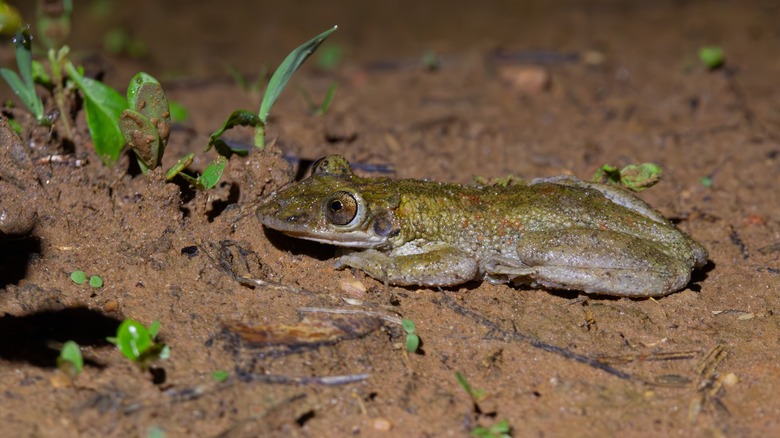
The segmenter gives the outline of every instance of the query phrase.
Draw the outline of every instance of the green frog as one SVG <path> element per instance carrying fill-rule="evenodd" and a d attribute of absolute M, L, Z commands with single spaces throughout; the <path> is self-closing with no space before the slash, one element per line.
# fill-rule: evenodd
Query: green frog
<path fill-rule="evenodd" d="M 274 193 L 260 205 L 256 214 L 263 225 L 291 236 L 349 248 L 336 261 L 336 268 L 353 267 L 386 284 L 405 286 L 451 286 L 482 279 L 495 283 L 522 282 L 546 288 L 576 290 L 591 293 L 630 297 L 663 296 L 683 288 L 689 283 L 692 270 L 705 264 L 708 257 L 706 249 L 633 194 L 621 188 L 564 177 L 545 178 L 506 186 L 494 185 L 473 186 L 411 179 L 366 178 L 355 175 L 346 159 L 336 154 L 321 159 L 314 165 L 311 176 L 299 182 L 294 182 Z"/>

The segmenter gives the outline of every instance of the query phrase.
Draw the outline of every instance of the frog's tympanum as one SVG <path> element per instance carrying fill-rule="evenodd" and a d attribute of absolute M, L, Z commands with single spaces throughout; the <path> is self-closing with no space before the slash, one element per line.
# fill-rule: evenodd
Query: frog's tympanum
<path fill-rule="evenodd" d="M 705 248 L 672 224 L 658 212 L 631 193 L 620 188 L 563 177 L 540 179 L 513 185 L 468 186 L 416 180 L 356 177 L 344 157 L 333 155 L 316 162 L 311 177 L 291 184 L 274 194 L 259 207 L 257 217 L 266 226 L 292 236 L 349 248 L 350 252 L 336 259 L 336 268 L 354 267 L 390 285 L 449 286 L 483 278 L 495 283 L 515 281 L 548 288 L 578 290 L 590 293 L 635 297 L 662 296 L 684 288 L 690 280 L 692 269 L 703 266 L 709 257 Z"/>

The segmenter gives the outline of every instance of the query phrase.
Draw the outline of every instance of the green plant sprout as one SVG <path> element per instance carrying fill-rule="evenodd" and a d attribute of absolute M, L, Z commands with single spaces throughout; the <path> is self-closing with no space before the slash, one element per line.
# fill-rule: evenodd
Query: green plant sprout
<path fill-rule="evenodd" d="M 258 113 L 254 114 L 247 110 L 240 110 L 234 111 L 220 129 L 211 134 L 207 150 L 214 146 L 220 154 L 225 154 L 219 150 L 229 149 L 226 143 L 220 138 L 226 130 L 238 125 L 255 127 L 254 145 L 262 149 L 265 145 L 265 129 L 270 111 L 277 99 L 288 83 L 292 76 L 303 63 L 331 33 L 335 32 L 338 26 L 334 26 L 298 47 L 289 54 L 272 75 L 263 95 Z"/>
<path fill-rule="evenodd" d="M 318 105 L 314 103 L 311 97 L 305 89 L 299 87 L 299 91 L 311 113 L 318 116 L 323 116 L 327 112 L 335 97 L 338 88 L 338 84 L 334 83 L 329 86 L 322 103 Z"/>
<path fill-rule="evenodd" d="M 405 341 L 405 348 L 407 352 L 413 353 L 417 351 L 419 347 L 420 343 L 420 339 L 416 332 L 416 328 L 414 323 L 411 320 L 403 318 L 402 323 L 402 328 L 406 331 L 407 335 Z"/>
<path fill-rule="evenodd" d="M 725 55 L 723 49 L 719 46 L 706 46 L 700 48 L 699 53 L 699 59 L 708 69 L 713 70 L 723 65 L 725 61 Z"/>
<path fill-rule="evenodd" d="M 20 28 L 13 39 L 15 53 L 19 74 L 7 68 L 0 68 L 0 74 L 10 87 L 14 93 L 34 116 L 37 122 L 42 125 L 50 126 L 51 122 L 44 113 L 43 103 L 40 97 L 36 94 L 33 76 L 32 58 L 31 47 L 32 38 L 27 28 Z"/>
<path fill-rule="evenodd" d="M 168 102 L 161 85 L 155 78 L 145 72 L 140 72 L 131 79 L 127 92 L 127 100 L 129 108 L 123 110 L 119 118 L 119 128 L 123 135 L 124 139 L 136 155 L 140 168 L 144 174 L 160 165 L 171 131 L 171 120 Z"/>
<path fill-rule="evenodd" d="M 485 399 L 487 395 L 485 391 L 480 389 L 476 389 L 471 386 L 465 377 L 460 372 L 456 372 L 455 375 L 457 380 L 460 385 L 467 393 L 472 399 L 475 404 Z"/>
<path fill-rule="evenodd" d="M 160 328 L 160 321 L 154 321 L 148 328 L 136 321 L 131 319 L 126 319 L 118 327 L 116 337 L 110 337 L 106 339 L 118 348 L 123 355 L 144 369 L 148 368 L 151 362 L 160 359 L 167 359 L 170 355 L 170 348 L 166 345 L 155 341 Z"/>
<path fill-rule="evenodd" d="M 103 282 L 102 278 L 96 275 L 94 275 L 89 277 L 89 285 L 94 288 L 99 288 L 103 286 Z"/>
<path fill-rule="evenodd" d="M 76 284 L 80 285 L 85 283 L 86 281 L 86 274 L 84 271 L 80 270 L 75 270 L 77 271 L 72 272 L 70 276 L 70 279 Z"/>
<path fill-rule="evenodd" d="M 622 186 L 633 191 L 640 191 L 655 185 L 660 179 L 662 175 L 662 170 L 658 165 L 651 163 L 645 163 L 638 165 L 631 164 L 620 169 L 607 163 L 597 170 L 592 179 L 595 182 Z"/>
<path fill-rule="evenodd" d="M 127 100 L 112 88 L 96 80 L 84 77 L 69 60 L 65 65 L 65 70 L 84 96 L 86 118 L 89 130 L 97 153 L 102 162 L 107 165 L 113 165 L 118 159 L 125 143 L 124 137 L 117 121 L 124 110 L 128 108 Z"/>
<path fill-rule="evenodd" d="M 224 382 L 229 376 L 229 372 L 224 370 L 217 370 L 212 372 L 211 376 L 213 381 L 220 382 Z"/>
<path fill-rule="evenodd" d="M 84 364 L 79 345 L 73 341 L 66 341 L 63 345 L 58 358 L 57 359 L 57 364 L 58 368 L 73 378 L 77 377 L 82 372 Z"/>
<path fill-rule="evenodd" d="M 473 428 L 470 435 L 477 438 L 511 438 L 511 427 L 509 424 L 508 420 L 502 420 L 487 428 L 480 426 Z"/>

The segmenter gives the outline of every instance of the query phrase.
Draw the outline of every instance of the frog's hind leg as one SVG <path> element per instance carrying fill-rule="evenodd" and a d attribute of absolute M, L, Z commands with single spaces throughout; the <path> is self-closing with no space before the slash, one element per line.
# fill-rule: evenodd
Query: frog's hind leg
<path fill-rule="evenodd" d="M 550 288 L 576 290 L 609 295 L 637 297 L 662 296 L 680 289 L 689 282 L 691 268 L 681 261 L 663 252 L 656 243 L 613 231 L 573 228 L 562 231 L 528 232 L 517 249 L 518 259 L 497 257 L 484 264 L 488 278 L 507 278 L 519 280 L 526 276 L 535 283 Z"/>

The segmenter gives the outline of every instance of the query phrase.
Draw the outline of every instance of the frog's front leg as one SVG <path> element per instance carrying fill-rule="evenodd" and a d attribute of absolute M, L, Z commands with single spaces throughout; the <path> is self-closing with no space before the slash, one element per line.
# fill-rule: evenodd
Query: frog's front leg
<path fill-rule="evenodd" d="M 517 259 L 500 255 L 487 261 L 484 268 L 488 279 L 521 279 L 525 277 L 533 279 L 536 283 L 549 288 L 579 290 L 589 293 L 637 297 L 662 296 L 680 289 L 686 285 L 690 279 L 691 267 L 681 260 L 661 251 L 656 243 L 622 233 L 600 230 L 572 228 L 564 230 L 526 233 L 517 249 Z"/>
<path fill-rule="evenodd" d="M 451 245 L 416 243 L 402 246 L 388 254 L 372 249 L 349 253 L 337 259 L 336 264 L 336 269 L 348 266 L 362 270 L 371 277 L 389 284 L 405 286 L 413 285 L 430 286 L 450 286 L 460 284 L 476 278 L 478 271 L 478 263 L 476 259 L 465 252 Z"/>

